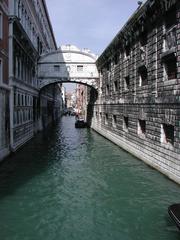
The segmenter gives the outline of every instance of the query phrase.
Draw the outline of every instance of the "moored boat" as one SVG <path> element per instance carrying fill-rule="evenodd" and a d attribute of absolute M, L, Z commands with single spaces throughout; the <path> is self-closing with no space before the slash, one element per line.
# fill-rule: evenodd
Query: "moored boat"
<path fill-rule="evenodd" d="M 87 127 L 87 123 L 83 120 L 85 119 L 80 119 L 82 118 L 78 119 L 77 119 L 75 123 L 75 127 L 78 128 L 83 128 Z"/>
<path fill-rule="evenodd" d="M 175 223 L 176 225 L 179 229 L 180 231 L 180 203 L 176 204 L 173 204 L 168 207 L 168 212 L 171 217 Z"/>

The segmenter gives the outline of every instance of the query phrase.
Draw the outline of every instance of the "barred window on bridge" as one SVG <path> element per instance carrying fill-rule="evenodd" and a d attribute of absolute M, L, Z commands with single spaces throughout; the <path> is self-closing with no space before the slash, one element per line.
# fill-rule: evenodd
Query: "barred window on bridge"
<path fill-rule="evenodd" d="M 60 66 L 58 65 L 54 65 L 54 70 L 55 72 L 59 72 L 60 70 Z"/>
<path fill-rule="evenodd" d="M 78 72 L 82 72 L 83 70 L 83 65 L 77 65 L 77 70 Z"/>

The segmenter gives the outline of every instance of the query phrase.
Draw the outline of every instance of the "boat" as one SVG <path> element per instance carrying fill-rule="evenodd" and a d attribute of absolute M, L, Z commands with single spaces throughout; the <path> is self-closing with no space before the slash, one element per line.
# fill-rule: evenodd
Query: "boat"
<path fill-rule="evenodd" d="M 80 118 L 76 120 L 75 125 L 76 128 L 83 128 L 87 127 L 87 123 L 84 121 L 85 120 Z"/>
<path fill-rule="evenodd" d="M 168 207 L 168 212 L 170 216 L 173 220 L 180 231 L 180 203 L 177 204 L 173 204 Z"/>

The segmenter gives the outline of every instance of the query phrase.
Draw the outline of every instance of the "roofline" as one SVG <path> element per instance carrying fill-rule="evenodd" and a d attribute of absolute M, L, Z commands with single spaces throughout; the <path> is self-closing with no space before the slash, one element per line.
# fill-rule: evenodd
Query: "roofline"
<path fill-rule="evenodd" d="M 57 46 L 57 45 L 54 33 L 53 28 L 51 23 L 49 14 L 48 9 L 46 4 L 46 0 L 42 0 L 43 5 L 44 7 L 48 22 L 50 29 L 53 39 L 56 51 L 58 47 Z"/>
<path fill-rule="evenodd" d="M 133 12 L 123 26 L 118 32 L 115 36 L 103 51 L 99 57 L 98 56 L 97 62 L 99 58 L 100 59 L 103 54 L 104 56 L 105 51 L 112 45 L 114 41 L 120 34 L 120 33 L 124 31 L 127 26 L 132 20 L 137 13 L 141 14 L 140 13 L 140 9 L 141 9 L 147 4 L 148 0 L 146 0 L 146 1 L 142 3 L 143 4 L 134 11 L 136 12 Z"/>
<path fill-rule="evenodd" d="M 41 59 L 42 59 L 48 56 L 49 55 L 57 54 L 58 53 L 63 53 L 61 54 L 66 53 L 74 53 L 84 55 L 89 57 L 93 59 L 95 63 L 96 61 L 97 60 L 95 56 L 94 56 L 89 53 L 84 52 L 79 50 L 75 51 L 77 50 L 63 50 L 57 49 L 59 50 L 54 51 L 41 55 L 40 59 L 39 60 L 41 63 Z"/>
<path fill-rule="evenodd" d="M 136 22 L 140 21 L 141 16 L 144 19 L 148 17 L 145 14 L 153 5 L 158 4 L 158 5 L 160 8 L 159 10 L 161 13 L 162 14 L 178 2 L 178 0 L 171 0 L 169 5 L 164 6 L 159 0 L 146 0 L 141 6 L 137 8 L 133 14 L 132 14 L 128 20 L 120 30 L 109 44 L 98 58 L 96 62 L 97 65 L 102 65 L 102 62 L 106 62 L 102 59 L 108 58 L 111 54 L 113 49 L 113 46 L 122 45 L 124 44 L 123 36 L 124 34 L 127 35 L 127 33 L 132 32 L 131 29 L 132 26 L 136 24 Z M 170 0 L 166 0 L 164 1 L 168 1 Z M 152 17 L 152 21 L 154 21 L 153 19 Z"/>

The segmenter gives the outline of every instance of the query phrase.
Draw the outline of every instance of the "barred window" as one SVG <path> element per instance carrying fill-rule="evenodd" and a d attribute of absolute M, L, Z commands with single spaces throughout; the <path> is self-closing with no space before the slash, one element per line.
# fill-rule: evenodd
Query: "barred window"
<path fill-rule="evenodd" d="M 125 90 L 128 90 L 130 85 L 130 78 L 131 77 L 127 76 L 125 78 L 124 86 Z"/>
<path fill-rule="evenodd" d="M 146 121 L 144 120 L 139 119 L 138 122 L 138 135 L 143 136 L 145 136 L 146 130 Z"/>
<path fill-rule="evenodd" d="M 107 126 L 108 122 L 108 114 L 106 112 L 105 117 L 105 123 Z"/>
<path fill-rule="evenodd" d="M 114 85 L 114 89 L 115 93 L 118 89 L 118 88 L 117 80 L 115 81 L 114 82 L 113 87 Z"/>
<path fill-rule="evenodd" d="M 148 77 L 147 70 L 148 69 L 144 68 L 140 71 L 139 72 L 139 86 L 144 86 L 148 84 Z"/>
<path fill-rule="evenodd" d="M 113 127 L 116 127 L 117 125 L 117 116 L 115 115 L 113 115 L 112 122 Z"/>
<path fill-rule="evenodd" d="M 106 86 L 106 93 L 108 96 L 110 92 L 110 88 L 108 83 Z"/>
<path fill-rule="evenodd" d="M 163 143 L 167 143 L 165 144 L 169 143 L 173 145 L 174 143 L 174 126 L 169 124 L 162 124 L 161 127 L 161 142 Z"/>
<path fill-rule="evenodd" d="M 77 65 L 77 70 L 78 72 L 82 72 L 83 70 L 83 65 Z"/>
<path fill-rule="evenodd" d="M 54 65 L 54 70 L 55 72 L 59 72 L 60 70 L 60 66 L 58 65 Z"/>
<path fill-rule="evenodd" d="M 164 64 L 165 72 L 165 77 L 167 80 L 176 79 L 177 77 L 177 71 L 176 58 L 172 58 L 174 59 L 170 59 L 170 60 L 165 62 Z"/>
<path fill-rule="evenodd" d="M 140 37 L 140 42 L 141 46 L 145 46 L 147 43 L 147 32 L 143 32 Z"/>
<path fill-rule="evenodd" d="M 176 6 L 172 8 L 166 13 L 165 18 L 165 25 L 166 29 L 168 29 L 177 24 L 176 13 Z"/>
<path fill-rule="evenodd" d="M 129 125 L 129 118 L 126 116 L 124 116 L 123 121 L 123 129 L 126 131 L 128 131 Z"/>

